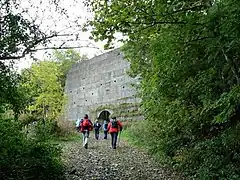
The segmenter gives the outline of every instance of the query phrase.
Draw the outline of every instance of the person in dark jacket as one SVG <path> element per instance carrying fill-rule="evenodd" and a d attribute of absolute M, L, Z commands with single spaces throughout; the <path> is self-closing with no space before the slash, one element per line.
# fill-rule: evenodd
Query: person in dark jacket
<path fill-rule="evenodd" d="M 101 126 L 101 125 L 98 121 L 97 119 L 94 124 L 95 133 L 95 137 L 98 141 L 99 137 L 99 133 Z"/>
<path fill-rule="evenodd" d="M 122 131 L 122 127 L 123 127 L 121 122 L 119 121 L 121 120 L 116 120 L 116 116 L 115 118 L 114 116 L 108 125 L 108 132 L 109 132 L 111 136 L 112 148 L 115 149 L 116 149 L 117 140 L 118 136 L 118 132 L 121 131 Z"/>

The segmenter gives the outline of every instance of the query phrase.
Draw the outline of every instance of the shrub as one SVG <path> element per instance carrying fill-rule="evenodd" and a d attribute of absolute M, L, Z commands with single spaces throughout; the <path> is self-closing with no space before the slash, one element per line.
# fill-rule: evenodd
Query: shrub
<path fill-rule="evenodd" d="M 60 158 L 61 153 L 61 149 L 50 143 L 44 138 L 37 138 L 39 137 L 31 138 L 27 138 L 26 134 L 22 133 L 22 128 L 20 123 L 7 119 L 9 120 L 1 120 L 0 123 L 0 177 L 5 180 L 12 179 L 19 179 L 23 180 L 28 179 L 62 179 L 62 164 Z"/>
<path fill-rule="evenodd" d="M 145 121 L 132 121 L 128 126 L 127 128 L 128 134 L 131 139 L 131 140 L 135 145 L 148 147 L 149 137 L 149 135 L 147 127 L 147 122 Z"/>
<path fill-rule="evenodd" d="M 181 170 L 185 170 L 187 174 L 193 177 L 197 177 L 200 179 L 220 179 L 218 178 L 227 179 L 240 179 L 240 173 L 239 169 L 240 161 L 240 149 L 239 151 L 240 143 L 240 133 L 239 135 L 240 127 L 240 123 L 235 127 L 229 128 L 223 132 L 218 136 L 193 143 L 192 147 L 187 148 L 178 155 L 184 157 L 182 160 L 178 159 L 176 161 L 176 166 Z"/>
<path fill-rule="evenodd" d="M 217 136 L 210 137 L 203 139 L 198 139 L 197 141 L 183 145 L 182 139 L 179 137 L 172 138 L 174 137 L 170 136 L 169 139 L 166 135 L 165 139 L 159 139 L 158 133 L 155 129 L 156 125 L 154 122 L 150 122 L 145 120 L 132 124 L 130 128 L 129 127 L 127 131 L 131 141 L 136 145 L 144 147 L 162 163 L 172 167 L 188 176 L 192 178 L 201 179 L 240 179 L 239 166 L 240 168 L 240 149 L 239 151 L 240 143 L 240 122 L 235 126 L 230 127 L 222 132 Z M 180 146 L 182 147 L 177 150 L 174 148 Z"/>
<path fill-rule="evenodd" d="M 75 126 L 75 120 L 74 122 L 69 120 L 59 119 L 59 121 L 57 123 L 57 131 L 56 131 L 58 136 L 67 136 L 71 135 L 76 131 Z"/>

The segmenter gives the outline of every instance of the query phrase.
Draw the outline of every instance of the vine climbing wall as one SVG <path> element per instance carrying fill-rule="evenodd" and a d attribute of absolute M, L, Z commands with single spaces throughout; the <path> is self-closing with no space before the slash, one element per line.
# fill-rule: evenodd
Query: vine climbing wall
<path fill-rule="evenodd" d="M 79 117 L 83 117 L 84 114 L 89 114 L 92 119 L 97 118 L 102 111 L 106 110 L 115 115 L 119 118 L 137 118 L 140 114 L 139 109 L 139 105 L 140 99 L 136 97 L 136 90 L 132 85 L 137 83 L 137 79 L 133 79 L 126 74 L 130 67 L 129 62 L 123 59 L 123 55 L 119 48 L 114 50 L 100 55 L 88 60 L 81 61 L 72 66 L 72 67 L 68 73 L 66 82 L 65 91 L 67 98 L 67 104 L 65 108 L 65 115 L 66 119 L 71 120 L 75 120 Z"/>

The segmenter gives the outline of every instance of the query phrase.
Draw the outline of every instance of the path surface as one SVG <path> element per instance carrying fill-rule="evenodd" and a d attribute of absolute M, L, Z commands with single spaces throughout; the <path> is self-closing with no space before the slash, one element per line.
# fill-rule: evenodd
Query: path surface
<path fill-rule="evenodd" d="M 89 148 L 85 150 L 82 146 L 81 142 L 71 141 L 64 143 L 63 154 L 63 158 L 65 162 L 66 168 L 65 175 L 68 180 L 143 180 L 147 179 L 151 180 L 166 179 L 170 180 L 171 179 L 177 180 L 184 179 L 179 177 L 173 173 L 164 169 L 157 165 L 153 158 L 151 158 L 145 153 L 141 151 L 136 148 L 132 147 L 126 142 L 120 141 L 119 147 L 115 150 L 110 148 L 110 138 L 106 140 L 101 139 L 97 141 L 93 138 L 93 133 L 91 133 L 89 140 Z"/>

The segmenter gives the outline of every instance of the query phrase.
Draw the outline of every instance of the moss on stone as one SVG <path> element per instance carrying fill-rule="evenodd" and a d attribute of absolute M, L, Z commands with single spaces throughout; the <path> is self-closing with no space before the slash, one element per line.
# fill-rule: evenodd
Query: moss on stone
<path fill-rule="evenodd" d="M 112 116 L 121 117 L 126 117 L 141 116 L 142 114 L 140 110 L 139 111 L 140 103 L 122 103 L 120 104 L 111 104 L 101 105 L 94 109 L 90 110 L 91 113 L 93 118 L 97 118 L 97 113 L 100 111 L 107 110 L 111 110 L 114 112 L 110 115 Z M 129 109 L 132 108 L 134 109 Z"/>

